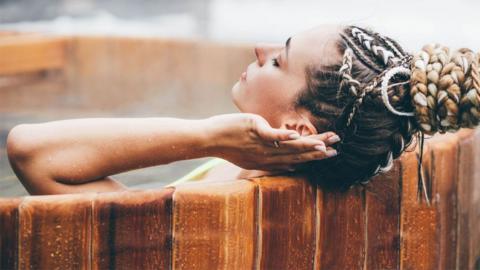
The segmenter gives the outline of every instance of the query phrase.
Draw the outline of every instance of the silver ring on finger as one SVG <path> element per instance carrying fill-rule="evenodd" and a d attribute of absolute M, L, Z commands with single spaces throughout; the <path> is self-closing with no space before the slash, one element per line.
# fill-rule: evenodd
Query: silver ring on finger
<path fill-rule="evenodd" d="M 279 148 L 279 144 L 278 141 L 274 141 L 274 146 L 277 148 Z"/>

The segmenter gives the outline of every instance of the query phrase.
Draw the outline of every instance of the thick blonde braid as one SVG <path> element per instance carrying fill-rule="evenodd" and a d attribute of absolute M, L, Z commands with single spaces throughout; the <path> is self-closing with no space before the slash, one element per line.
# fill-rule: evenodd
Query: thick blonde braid
<path fill-rule="evenodd" d="M 469 49 L 463 49 L 451 52 L 449 48 L 438 44 L 429 44 L 424 46 L 420 52 L 414 55 L 411 65 L 412 74 L 410 80 L 412 101 L 415 108 L 415 115 L 420 128 L 425 134 L 433 134 L 438 131 L 441 133 L 457 131 L 460 127 L 473 127 L 477 125 L 480 119 L 480 89 L 478 65 L 478 55 L 474 55 Z"/>
<path fill-rule="evenodd" d="M 464 91 L 461 98 L 460 103 L 460 123 L 461 127 L 474 128 L 479 124 L 480 114 L 479 110 L 480 104 L 480 95 L 479 91 L 480 87 L 479 62 L 480 56 L 479 54 L 474 54 L 471 50 L 467 49 L 460 49 L 459 51 L 463 52 L 468 61 L 471 62 L 470 72 L 467 77 L 464 84 Z"/>

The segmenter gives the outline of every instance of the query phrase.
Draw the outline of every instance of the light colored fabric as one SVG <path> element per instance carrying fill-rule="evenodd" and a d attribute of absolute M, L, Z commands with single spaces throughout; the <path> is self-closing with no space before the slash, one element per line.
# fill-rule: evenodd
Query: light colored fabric
<path fill-rule="evenodd" d="M 165 186 L 167 187 L 174 186 L 181 183 L 200 180 L 209 170 L 218 165 L 227 162 L 226 160 L 219 158 L 212 158 L 199 166 L 187 174 L 175 181 Z"/>

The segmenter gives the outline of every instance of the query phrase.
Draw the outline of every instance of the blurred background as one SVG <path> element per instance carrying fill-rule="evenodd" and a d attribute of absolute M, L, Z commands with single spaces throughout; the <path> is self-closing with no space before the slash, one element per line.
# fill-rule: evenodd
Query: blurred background
<path fill-rule="evenodd" d="M 372 0 L 355 1 L 351 0 L 324 1 L 302 0 L 291 1 L 283 0 L 141 0 L 134 1 L 119 0 L 0 0 L 0 21 L 2 29 L 59 33 L 132 35 L 139 36 L 154 36 L 187 37 L 213 40 L 254 42 L 261 41 L 281 41 L 290 35 L 322 23 L 348 23 L 371 26 L 380 32 L 399 39 L 403 45 L 412 50 L 419 48 L 422 44 L 435 41 L 452 46 L 463 46 L 477 48 L 480 37 L 478 30 L 480 2 L 473 0 L 446 1 L 440 0 L 406 0 L 399 2 Z"/>
<path fill-rule="evenodd" d="M 76 117 L 141 117 L 170 116 L 198 118 L 216 114 L 236 111 L 229 99 L 230 89 L 248 63 L 254 60 L 252 46 L 256 42 L 284 42 L 287 37 L 322 23 L 354 24 L 370 27 L 397 40 L 409 51 L 419 50 L 425 43 L 438 42 L 455 48 L 466 47 L 478 51 L 480 43 L 479 16 L 480 2 L 474 0 L 444 1 L 405 0 L 393 2 L 377 0 L 350 1 L 272 0 L 83 0 L 0 0 L 0 47 L 0 196 L 18 196 L 27 194 L 11 170 L 5 152 L 5 141 L 9 130 L 15 125 L 22 123 L 32 123 Z M 136 170 L 118 174 L 113 177 L 130 186 L 141 187 L 160 187 L 183 175 L 207 159 L 203 158 Z M 22 63 L 30 61 L 43 62 L 34 68 Z M 211 105 L 211 94 L 216 97 L 215 107 Z M 18 69 L 7 68 L 15 65 L 23 67 Z M 194 61 L 195 67 L 186 67 Z M 54 37 L 70 37 L 59 40 Z"/>

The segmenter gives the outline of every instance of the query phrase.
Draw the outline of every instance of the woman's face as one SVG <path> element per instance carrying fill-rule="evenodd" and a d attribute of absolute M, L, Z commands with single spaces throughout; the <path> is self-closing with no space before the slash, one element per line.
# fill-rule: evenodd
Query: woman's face
<path fill-rule="evenodd" d="M 311 63 L 331 64 L 340 61 L 341 57 L 334 46 L 334 41 L 339 38 L 340 25 L 321 25 L 291 37 L 287 40 L 286 44 L 277 44 L 257 43 L 254 49 L 256 61 L 247 66 L 246 77 L 241 77 L 232 89 L 232 99 L 236 107 L 242 112 L 254 113 L 262 116 L 269 122 L 272 127 L 281 127 L 286 122 L 300 117 L 299 113 L 295 111 L 293 107 L 296 95 L 306 87 L 305 68 Z M 305 116 L 312 117 L 309 114 Z"/>

